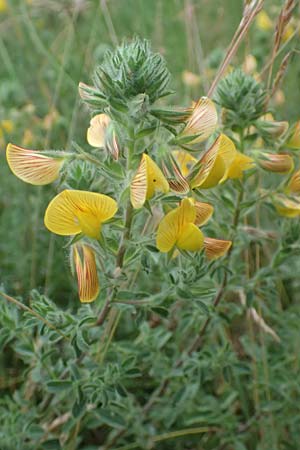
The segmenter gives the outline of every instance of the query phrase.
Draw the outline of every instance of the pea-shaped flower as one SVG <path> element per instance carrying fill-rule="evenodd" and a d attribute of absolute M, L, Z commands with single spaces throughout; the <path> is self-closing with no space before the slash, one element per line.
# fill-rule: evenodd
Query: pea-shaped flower
<path fill-rule="evenodd" d="M 54 233 L 64 236 L 74 235 L 82 233 L 88 237 L 97 239 L 100 237 L 101 225 L 114 216 L 117 210 L 117 203 L 109 196 L 93 192 L 74 190 L 64 190 L 55 197 L 48 205 L 45 215 L 45 226 Z"/>
<path fill-rule="evenodd" d="M 157 165 L 148 155 L 144 153 L 137 171 L 131 183 L 130 190 L 130 195 L 132 206 L 137 209 L 142 207 L 144 205 L 145 201 L 150 199 L 154 195 L 155 191 L 161 191 L 165 193 L 169 191 L 169 186 L 168 182 L 160 169 Z"/>
<path fill-rule="evenodd" d="M 100 288 L 99 283 L 97 272 L 96 262 L 94 250 L 90 246 L 83 243 L 77 243 L 71 248 L 75 268 L 78 282 L 78 287 L 79 297 L 81 302 L 87 303 L 91 302 L 95 300 L 99 293 Z"/>
<path fill-rule="evenodd" d="M 185 198 L 181 202 L 177 208 L 169 212 L 162 220 L 159 225 L 157 233 L 157 248 L 162 252 L 168 252 L 176 246 L 180 249 L 190 251 L 196 251 L 202 249 L 204 242 L 204 238 L 203 234 L 196 224 L 197 214 L 195 205 L 193 199 Z"/>

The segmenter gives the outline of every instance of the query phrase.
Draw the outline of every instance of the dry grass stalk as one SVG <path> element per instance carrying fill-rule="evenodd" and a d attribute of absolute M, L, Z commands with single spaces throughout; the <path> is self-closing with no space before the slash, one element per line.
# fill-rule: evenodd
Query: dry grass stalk
<path fill-rule="evenodd" d="M 263 6 L 264 0 L 254 0 L 246 2 L 244 7 L 243 16 L 239 25 L 234 35 L 228 48 L 225 56 L 223 61 L 209 90 L 207 96 L 210 97 L 213 93 L 218 83 L 232 59 L 236 53 L 244 37 L 248 31 L 251 24 L 256 16 L 261 10 Z"/>
<path fill-rule="evenodd" d="M 286 28 L 290 21 L 293 14 L 294 9 L 296 5 L 295 0 L 286 0 L 284 5 L 278 17 L 276 25 L 274 41 L 273 49 L 272 50 L 270 66 L 267 86 L 270 87 L 272 77 L 274 61 L 280 48 L 280 47 Z"/>
<path fill-rule="evenodd" d="M 274 94 L 280 87 L 287 70 L 290 59 L 291 56 L 293 52 L 291 51 L 289 51 L 284 57 L 278 70 L 274 80 L 270 96 L 271 98 Z"/>

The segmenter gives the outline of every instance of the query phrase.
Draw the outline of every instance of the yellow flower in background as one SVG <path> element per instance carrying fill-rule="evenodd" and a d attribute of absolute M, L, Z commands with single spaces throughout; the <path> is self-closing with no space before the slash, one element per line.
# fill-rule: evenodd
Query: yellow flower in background
<path fill-rule="evenodd" d="M 92 192 L 75 190 L 64 190 L 51 200 L 47 208 L 44 219 L 45 225 L 50 231 L 59 235 L 66 236 L 75 235 L 81 233 L 91 238 L 99 239 L 102 224 L 114 216 L 118 208 L 115 200 L 108 196 L 101 194 Z"/>
<path fill-rule="evenodd" d="M 256 22 L 257 28 L 258 28 L 263 31 L 268 31 L 273 30 L 274 26 L 272 21 L 266 12 L 267 11 L 262 10 L 257 16 L 256 18 Z"/>
<path fill-rule="evenodd" d="M 279 215 L 290 218 L 294 218 L 300 216 L 300 197 L 295 197 L 291 199 L 287 197 L 282 194 L 277 194 L 277 195 L 273 197 L 273 202 L 276 209 Z"/>
<path fill-rule="evenodd" d="M 230 167 L 236 157 L 237 151 L 232 140 L 222 133 L 216 140 L 208 151 L 202 157 L 199 162 L 199 169 L 195 175 L 193 168 L 192 171 L 191 188 L 203 188 L 205 189 L 213 187 L 226 180 Z"/>
<path fill-rule="evenodd" d="M 181 133 L 176 137 L 177 141 L 181 143 L 191 144 L 195 144 L 200 143 L 204 141 L 210 137 L 215 130 L 217 126 L 218 120 L 217 112 L 216 108 L 214 104 L 208 97 L 203 97 L 198 100 L 198 102 L 194 105 L 192 113 L 185 127 Z"/>
<path fill-rule="evenodd" d="M 145 152 L 142 156 L 140 164 L 136 173 L 131 183 L 130 190 L 130 195 L 132 206 L 137 209 L 142 207 L 144 205 L 145 201 L 150 199 L 154 195 L 155 191 L 161 191 L 165 193 L 169 192 L 169 186 L 168 182 L 160 169 L 157 165 Z"/>
<path fill-rule="evenodd" d="M 256 71 L 257 67 L 257 61 L 255 57 L 251 54 L 246 55 L 242 68 L 243 66 L 243 71 L 248 74 L 252 74 Z"/>
<path fill-rule="evenodd" d="M 8 0 L 0 0 L 0 13 L 6 12 L 8 8 L 7 1 Z"/>
<path fill-rule="evenodd" d="M 109 116 L 105 114 L 98 114 L 92 118 L 90 122 L 90 126 L 87 131 L 87 140 L 89 144 L 93 147 L 99 148 L 103 148 L 105 145 L 105 141 L 106 133 L 109 123 L 110 125 L 111 120 Z"/>
<path fill-rule="evenodd" d="M 285 191 L 286 191 L 287 194 L 300 194 L 300 170 L 297 170 L 292 176 L 288 183 L 288 184 Z"/>
<path fill-rule="evenodd" d="M 299 150 L 300 148 L 300 121 L 297 121 L 292 128 L 290 137 L 285 145 L 289 148 Z"/>
<path fill-rule="evenodd" d="M 0 138 L 2 138 L 4 133 L 11 133 L 13 132 L 15 128 L 14 123 L 12 120 L 8 119 L 5 119 L 0 122 Z"/>
<path fill-rule="evenodd" d="M 200 85 L 201 81 L 201 80 L 200 76 L 192 72 L 185 70 L 182 74 L 182 80 L 185 85 L 189 87 L 197 87 Z"/>
<path fill-rule="evenodd" d="M 189 152 L 181 150 L 176 150 L 172 151 L 172 153 L 173 157 L 174 156 L 183 176 L 187 176 L 189 174 L 192 167 L 196 162 L 197 164 L 197 159 L 190 154 Z"/>
<path fill-rule="evenodd" d="M 23 181 L 35 185 L 45 185 L 53 182 L 59 177 L 59 173 L 62 166 L 68 155 L 61 152 L 53 152 L 54 156 L 48 156 L 47 152 L 27 149 L 9 143 L 6 150 L 6 156 L 9 167 L 14 174 Z"/>
<path fill-rule="evenodd" d="M 204 241 L 204 237 L 201 231 L 195 223 L 196 221 L 196 210 L 193 199 L 186 198 L 181 201 L 180 206 L 170 212 L 163 218 L 158 227 L 156 243 L 157 247 L 160 251 L 165 253 L 171 251 L 175 246 L 182 250 L 193 251 L 199 250 L 203 247 Z"/>
<path fill-rule="evenodd" d="M 218 259 L 219 258 L 225 255 L 230 248 L 232 244 L 232 241 L 226 240 L 217 239 L 206 237 L 204 239 L 204 245 L 206 257 L 210 260 Z"/>
<path fill-rule="evenodd" d="M 293 159 L 290 155 L 286 154 L 274 154 L 270 153 L 262 152 L 258 160 L 260 166 L 266 170 L 280 174 L 286 174 L 290 172 L 294 169 L 294 163 Z"/>
<path fill-rule="evenodd" d="M 73 259 L 77 277 L 78 283 L 78 290 L 80 301 L 84 303 L 88 303 L 94 301 L 97 297 L 99 293 L 100 289 L 98 277 L 97 272 L 96 262 L 94 250 L 90 246 L 83 243 L 78 243 L 74 245 L 73 244 L 72 249 Z"/>

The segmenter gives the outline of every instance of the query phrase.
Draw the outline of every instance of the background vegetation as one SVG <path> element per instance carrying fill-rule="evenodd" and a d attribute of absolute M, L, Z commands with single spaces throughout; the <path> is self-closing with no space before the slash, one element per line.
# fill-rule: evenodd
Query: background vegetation
<path fill-rule="evenodd" d="M 300 264 L 294 249 L 299 246 L 300 221 L 278 220 L 263 225 L 284 237 L 277 257 L 281 264 L 280 273 L 273 266 L 259 275 L 266 283 L 252 300 L 280 339 L 274 339 L 256 328 L 249 320 L 241 302 L 227 297 L 217 313 L 210 310 L 209 296 L 196 303 L 187 293 L 178 310 L 167 302 L 141 308 L 120 304 L 113 324 L 109 322 L 104 330 L 88 328 L 96 314 L 91 306 L 81 307 L 77 297 L 76 285 L 69 272 L 66 254 L 60 240 L 46 231 L 43 224 L 44 211 L 53 193 L 53 187 L 35 188 L 23 183 L 12 175 L 5 161 L 5 148 L 8 141 L 33 148 L 68 149 L 74 140 L 85 147 L 90 116 L 78 97 L 78 81 L 90 82 L 92 70 L 101 60 L 105 51 L 121 42 L 123 38 L 138 35 L 150 40 L 154 48 L 164 55 L 173 78 L 174 104 L 186 105 L 204 94 L 241 17 L 243 1 L 239 0 L 61 0 L 9 0 L 0 17 L 0 278 L 2 290 L 28 304 L 29 299 L 38 313 L 66 335 L 67 339 L 38 319 L 0 298 L 0 393 L 0 450 L 53 449 L 79 450 L 149 448 L 168 449 L 297 450 L 300 442 L 299 278 Z M 295 54 L 283 84 L 284 101 L 273 105 L 277 120 L 299 120 L 300 88 L 299 55 Z M 249 51 L 255 56 L 261 69 L 272 45 L 272 32 L 258 32 L 255 24 L 234 61 L 234 65 L 241 65 Z M 192 331 L 197 329 L 208 314 L 213 314 L 213 322 L 201 352 L 189 358 L 181 368 L 172 368 L 184 349 Z M 145 414 L 141 407 L 166 375 L 172 379 L 164 399 Z M 186 70 L 200 75 L 201 83 L 195 87 L 189 85 L 183 76 Z M 274 18 L 282 1 L 266 1 L 266 11 Z M 123 429 L 127 430 L 115 444 L 105 448 Z M 140 289 L 148 285 L 145 274 L 140 280 Z M 226 222 L 226 216 L 218 212 L 219 223 Z M 187 268 L 189 277 L 193 277 L 193 268 Z M 250 248 L 259 242 L 249 239 Z"/>

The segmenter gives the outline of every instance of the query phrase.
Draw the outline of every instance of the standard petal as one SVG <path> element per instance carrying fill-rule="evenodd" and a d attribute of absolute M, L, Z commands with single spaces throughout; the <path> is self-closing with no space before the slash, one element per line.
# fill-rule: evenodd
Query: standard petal
<path fill-rule="evenodd" d="M 178 208 L 170 212 L 164 217 L 160 223 L 158 228 L 157 233 L 156 243 L 157 247 L 160 251 L 165 253 L 170 251 L 174 247 L 179 234 L 179 219 Z"/>
<path fill-rule="evenodd" d="M 146 200 L 148 182 L 147 177 L 147 164 L 145 154 L 142 157 L 140 164 L 136 173 L 131 183 L 130 188 L 130 197 L 132 205 L 135 209 L 141 208 L 144 204 Z"/>
<path fill-rule="evenodd" d="M 73 235 L 82 232 L 92 238 L 99 238 L 101 224 L 113 217 L 117 210 L 117 204 L 113 199 L 105 195 L 86 191 L 70 190 L 65 190 L 56 196 L 49 204 L 45 214 L 45 224 L 48 229 L 53 232 L 60 235 Z"/>
<path fill-rule="evenodd" d="M 62 156 L 54 157 L 45 155 L 42 151 L 26 149 L 9 143 L 6 150 L 6 155 L 9 167 L 15 175 L 23 181 L 35 185 L 44 185 L 54 182 L 59 176 L 59 172 L 64 162 L 65 158 Z"/>
<path fill-rule="evenodd" d="M 288 140 L 286 144 L 287 147 L 290 148 L 297 150 L 299 150 L 300 148 L 300 120 L 296 122 L 292 129 L 292 131 L 291 135 Z"/>
<path fill-rule="evenodd" d="M 212 170 L 215 164 L 217 158 L 221 136 L 219 136 L 212 145 L 206 152 L 201 159 L 191 171 L 191 176 L 190 174 L 191 182 L 191 187 L 194 188 L 200 187 L 205 182 Z"/>
<path fill-rule="evenodd" d="M 210 99 L 206 97 L 201 97 L 198 101 L 194 107 L 192 114 L 186 126 L 183 131 L 179 137 L 179 141 L 181 137 L 185 139 L 189 137 L 191 138 L 186 143 L 192 144 L 199 143 L 205 141 L 215 131 L 217 124 L 218 120 L 216 108 L 214 104 Z"/>
<path fill-rule="evenodd" d="M 214 210 L 213 206 L 207 203 L 201 202 L 195 202 L 196 217 L 195 222 L 196 225 L 199 226 L 205 225 L 212 215 Z"/>
<path fill-rule="evenodd" d="M 230 248 L 232 244 L 232 242 L 233 241 L 216 239 L 205 237 L 204 239 L 204 243 L 205 251 L 206 255 L 209 260 L 217 259 L 224 255 Z"/>
<path fill-rule="evenodd" d="M 100 288 L 99 283 L 96 264 L 95 255 L 93 249 L 89 246 L 85 244 L 75 244 L 73 247 L 73 254 L 76 272 L 78 281 L 78 285 L 79 297 L 81 302 L 91 302 L 95 300 L 99 293 Z"/>
<path fill-rule="evenodd" d="M 196 225 L 192 223 L 187 223 L 183 228 L 178 238 L 176 243 L 177 247 L 183 250 L 190 251 L 197 251 L 201 249 L 203 247 L 204 237 L 201 231 Z"/>
<path fill-rule="evenodd" d="M 165 193 L 169 192 L 169 186 L 168 182 L 160 169 L 154 161 L 145 153 L 143 156 L 146 162 L 147 174 L 147 189 L 146 198 L 149 199 L 153 196 L 155 191 L 161 191 Z"/>
<path fill-rule="evenodd" d="M 107 128 L 110 122 L 110 118 L 108 115 L 104 114 L 98 114 L 92 118 L 90 122 L 90 126 L 87 131 L 87 140 L 89 144 L 93 147 L 99 148 L 103 148 L 105 145 L 105 136 Z"/>

